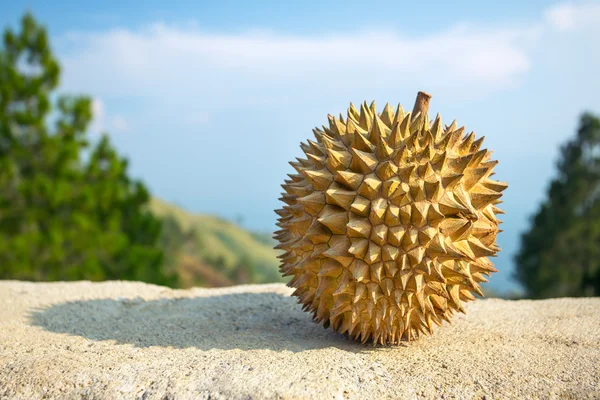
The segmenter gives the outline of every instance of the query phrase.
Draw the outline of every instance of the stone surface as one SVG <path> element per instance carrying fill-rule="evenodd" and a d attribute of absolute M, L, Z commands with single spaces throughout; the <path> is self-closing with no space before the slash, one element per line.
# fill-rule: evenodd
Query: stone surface
<path fill-rule="evenodd" d="M 467 315 L 457 315 L 451 324 L 437 329 L 432 336 L 394 347 L 376 347 L 358 344 L 313 323 L 283 285 L 258 285 L 216 289 L 174 290 L 135 282 L 77 283 L 32 283 L 0 280 L 0 398 L 17 399 L 58 398 L 142 399 L 213 399 L 312 398 L 335 399 L 425 398 L 489 399 L 500 398 L 600 398 L 600 298 L 525 301 L 481 300 L 467 305 Z"/>

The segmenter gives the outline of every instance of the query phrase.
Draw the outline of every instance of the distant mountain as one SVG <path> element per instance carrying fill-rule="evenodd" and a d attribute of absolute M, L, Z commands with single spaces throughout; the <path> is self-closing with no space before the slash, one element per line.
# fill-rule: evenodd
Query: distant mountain
<path fill-rule="evenodd" d="M 233 223 L 214 216 L 191 213 L 177 206 L 158 199 L 151 199 L 150 210 L 163 220 L 163 231 L 160 244 L 164 249 L 167 266 L 178 275 L 181 287 L 202 286 L 224 286 L 245 283 L 285 282 L 278 270 L 277 250 L 272 249 L 276 242 L 266 233 L 252 233 Z"/>

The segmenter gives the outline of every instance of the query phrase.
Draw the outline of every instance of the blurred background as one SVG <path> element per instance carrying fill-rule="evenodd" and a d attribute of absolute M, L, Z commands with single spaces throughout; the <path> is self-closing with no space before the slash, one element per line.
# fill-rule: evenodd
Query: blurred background
<path fill-rule="evenodd" d="M 402 103 L 409 110 L 419 89 L 433 94 L 430 111 L 486 137 L 484 144 L 500 162 L 495 178 L 509 183 L 502 207 L 506 212 L 498 244 L 504 249 L 494 261 L 498 270 L 483 289 L 490 295 L 533 298 L 600 295 L 600 51 L 600 1 L 429 2 L 427 6 L 393 1 L 294 2 L 186 1 L 171 3 L 156 1 L 49 2 L 41 1 L 5 1 L 0 4 L 0 26 L 5 29 L 0 49 L 0 279 L 49 280 L 138 280 L 175 287 L 212 286 L 281 281 L 272 235 L 283 181 L 293 170 L 287 162 L 302 155 L 298 143 L 312 137 L 311 128 L 327 123 L 326 115 L 344 113 L 350 102 Z"/>

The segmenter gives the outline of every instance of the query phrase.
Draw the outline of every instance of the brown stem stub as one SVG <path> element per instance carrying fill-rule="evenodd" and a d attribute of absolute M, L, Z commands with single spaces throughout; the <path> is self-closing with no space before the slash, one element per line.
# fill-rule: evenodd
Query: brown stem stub
<path fill-rule="evenodd" d="M 422 117 L 428 114 L 429 103 L 432 96 L 424 91 L 419 91 L 417 95 L 412 113 L 413 118 L 419 111 Z"/>

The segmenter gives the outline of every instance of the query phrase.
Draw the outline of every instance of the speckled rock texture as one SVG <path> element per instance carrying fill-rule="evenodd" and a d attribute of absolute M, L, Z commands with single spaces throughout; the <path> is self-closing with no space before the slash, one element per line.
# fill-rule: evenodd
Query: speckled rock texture
<path fill-rule="evenodd" d="M 280 284 L 239 286 L 219 289 L 176 290 L 134 282 L 31 283 L 0 280 L 0 399 L 340 399 L 485 399 L 600 399 L 600 298 L 562 299 L 531 301 L 480 300 L 466 305 L 466 315 L 461 314 L 435 331 L 433 336 L 392 347 L 360 345 L 314 323 L 290 295 L 291 290 Z"/>

